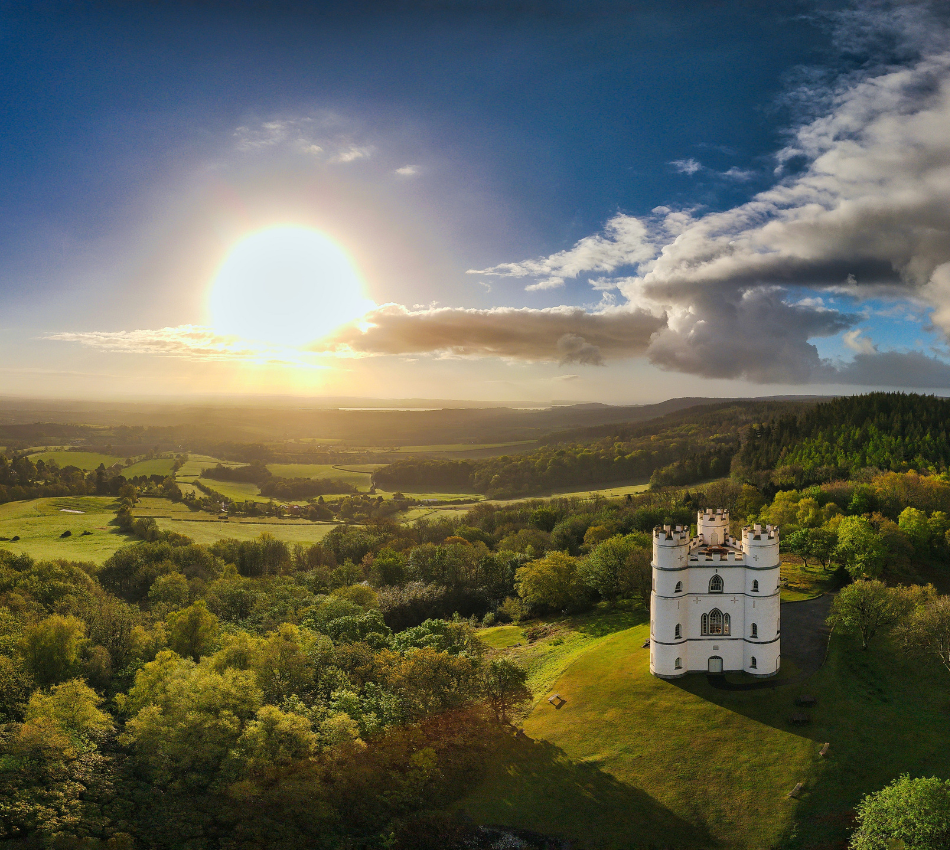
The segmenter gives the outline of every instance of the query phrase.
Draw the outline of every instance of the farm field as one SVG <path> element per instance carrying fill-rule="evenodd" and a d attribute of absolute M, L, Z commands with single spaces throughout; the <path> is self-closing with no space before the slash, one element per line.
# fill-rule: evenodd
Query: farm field
<path fill-rule="evenodd" d="M 112 455 L 108 455 L 95 452 L 57 450 L 55 451 L 43 451 L 30 455 L 30 459 L 35 463 L 42 459 L 44 463 L 53 460 L 62 468 L 68 466 L 75 466 L 86 471 L 94 471 L 101 463 L 108 467 L 117 463 L 124 464 L 125 458 Z"/>
<path fill-rule="evenodd" d="M 950 776 L 950 738 L 945 734 L 950 676 L 936 664 L 909 665 L 884 641 L 865 654 L 850 636 L 833 635 L 826 666 L 804 682 L 752 691 L 717 690 L 702 675 L 664 682 L 649 675 L 646 616 L 633 626 L 625 616 L 556 620 L 549 635 L 529 645 L 520 626 L 504 626 L 479 632 L 489 645 L 527 667 L 535 701 L 522 723 L 529 740 L 509 738 L 490 766 L 482 783 L 458 805 L 479 822 L 507 825 L 570 837 L 586 848 L 668 847 L 749 849 L 839 847 L 849 828 L 849 813 L 861 795 L 883 786 L 900 774 Z M 787 723 L 797 695 L 817 696 L 811 724 L 800 728 Z M 788 793 L 801 780 L 806 785 L 799 801 L 787 798 Z M 558 711 L 546 699 L 553 692 L 567 700 Z M 817 755 L 824 742 L 832 744 L 827 760 Z"/>
<path fill-rule="evenodd" d="M 168 476 L 172 474 L 174 460 L 170 458 L 155 458 L 150 460 L 145 460 L 137 462 L 124 469 L 121 474 L 126 478 L 143 475 L 146 476 L 157 475 Z"/>
<path fill-rule="evenodd" d="M 268 464 L 267 468 L 274 476 L 289 478 L 308 478 L 337 479 L 345 481 L 364 491 L 368 490 L 370 485 L 371 473 L 386 464 L 342 464 L 338 467 L 330 464 Z"/>
<path fill-rule="evenodd" d="M 335 527 L 336 523 L 316 523 L 298 520 L 280 520 L 267 518 L 218 520 L 203 514 L 206 519 L 196 519 L 172 515 L 164 517 L 156 515 L 156 522 L 161 530 L 179 533 L 187 536 L 197 543 L 210 544 L 222 539 L 253 540 L 265 532 L 289 544 L 312 544 L 320 541 Z"/>
<path fill-rule="evenodd" d="M 11 538 L 19 535 L 19 541 L 0 541 L 0 548 L 16 553 L 25 553 L 38 560 L 63 559 L 101 563 L 118 549 L 136 540 L 109 523 L 114 519 L 117 504 L 112 497 L 85 496 L 81 497 L 66 496 L 7 503 L 0 506 L 0 537 Z M 59 535 L 68 530 L 72 533 L 64 539 Z"/>

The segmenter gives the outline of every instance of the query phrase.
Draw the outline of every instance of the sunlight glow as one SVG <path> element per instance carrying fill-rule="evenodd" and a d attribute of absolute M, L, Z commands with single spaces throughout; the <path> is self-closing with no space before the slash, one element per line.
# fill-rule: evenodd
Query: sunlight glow
<path fill-rule="evenodd" d="M 352 262 L 343 249 L 322 233 L 301 226 L 277 226 L 246 236 L 234 247 L 218 271 L 208 295 L 208 308 L 212 326 L 218 333 L 238 336 L 245 339 L 290 345 L 301 345 L 323 337 L 335 329 L 360 317 L 375 305 L 364 296 L 364 284 Z"/>

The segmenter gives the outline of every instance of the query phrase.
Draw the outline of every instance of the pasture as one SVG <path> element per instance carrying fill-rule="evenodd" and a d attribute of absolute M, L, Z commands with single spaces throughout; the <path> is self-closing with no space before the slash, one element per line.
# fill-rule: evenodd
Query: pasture
<path fill-rule="evenodd" d="M 160 475 L 164 477 L 171 475 L 174 463 L 173 458 L 154 458 L 151 459 L 139 461 L 125 468 L 122 472 L 123 477 L 128 478 L 135 476 L 145 476 Z"/>
<path fill-rule="evenodd" d="M 753 849 L 835 847 L 846 837 L 850 811 L 863 794 L 881 787 L 900 774 L 950 776 L 950 736 L 946 735 L 950 675 L 935 663 L 911 664 L 883 639 L 866 654 L 850 636 L 833 634 L 826 665 L 804 682 L 744 691 L 715 689 L 704 674 L 666 682 L 648 674 L 649 650 L 641 648 L 649 629 L 644 615 L 597 615 L 548 621 L 547 634 L 530 644 L 521 626 L 502 626 L 480 631 L 487 645 L 526 666 L 535 698 L 522 723 L 527 739 L 509 737 L 489 765 L 482 783 L 458 805 L 476 820 L 563 835 L 592 850 L 649 847 Z M 817 706 L 805 710 L 811 722 L 804 726 L 790 725 L 796 697 L 806 694 L 817 697 Z M 794 676 L 794 665 L 785 662 L 778 683 Z M 806 785 L 798 800 L 787 797 L 798 781 Z M 546 700 L 554 692 L 566 700 L 559 710 Z M 832 744 L 827 759 L 818 756 L 824 742 Z M 728 674 L 729 681 L 748 680 L 739 674 Z"/>
<path fill-rule="evenodd" d="M 16 553 L 25 553 L 38 560 L 63 559 L 101 563 L 118 549 L 136 541 L 111 524 L 118 506 L 113 498 L 92 496 L 74 497 L 67 496 L 6 503 L 0 506 L 0 536 L 8 540 L 0 540 L 0 548 Z M 60 536 L 66 531 L 70 531 L 70 537 Z M 20 537 L 16 542 L 9 539 L 15 536 Z"/>
<path fill-rule="evenodd" d="M 126 458 L 94 452 L 80 451 L 54 450 L 52 451 L 42 451 L 30 455 L 30 459 L 35 463 L 39 460 L 43 460 L 45 464 L 52 460 L 61 468 L 68 466 L 74 466 L 88 472 L 97 469 L 101 463 L 107 468 L 117 463 L 124 465 Z"/>

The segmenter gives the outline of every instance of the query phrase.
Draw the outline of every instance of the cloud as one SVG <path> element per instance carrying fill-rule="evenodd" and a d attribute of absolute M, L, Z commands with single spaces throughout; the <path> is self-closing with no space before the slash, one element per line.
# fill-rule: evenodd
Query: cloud
<path fill-rule="evenodd" d="M 406 165 L 399 168 L 395 169 L 395 174 L 405 177 L 416 176 L 420 173 L 420 168 L 415 165 Z"/>
<path fill-rule="evenodd" d="M 721 176 L 742 182 L 748 181 L 755 176 L 755 172 L 747 169 L 742 169 L 734 166 L 723 172 L 721 172 Z"/>
<path fill-rule="evenodd" d="M 703 165 L 693 158 L 687 158 L 689 159 L 674 160 L 669 163 L 677 172 L 692 175 L 703 169 Z"/>
<path fill-rule="evenodd" d="M 347 147 L 339 151 L 330 158 L 329 162 L 337 164 L 343 164 L 353 162 L 362 159 L 369 158 L 373 152 L 372 146 L 359 146 L 351 144 Z"/>
<path fill-rule="evenodd" d="M 469 269 L 467 273 L 521 278 L 530 276 L 543 278 L 525 288 L 530 291 L 562 287 L 565 278 L 573 278 L 584 272 L 611 272 L 621 267 L 641 264 L 652 259 L 656 252 L 645 223 L 634 217 L 619 213 L 608 221 L 602 234 L 596 234 L 578 241 L 572 248 L 547 257 L 515 263 L 505 263 L 482 270 Z"/>
<path fill-rule="evenodd" d="M 865 386 L 879 386 L 914 389 L 950 389 L 950 364 L 917 352 L 877 351 L 856 354 L 852 363 L 843 365 L 823 375 L 824 382 Z"/>
<path fill-rule="evenodd" d="M 846 346 L 853 351 L 860 354 L 871 355 L 877 351 L 877 348 L 869 338 L 861 336 L 862 331 L 859 329 L 854 329 L 843 334 L 843 341 Z"/>
<path fill-rule="evenodd" d="M 185 325 L 154 330 L 141 329 L 130 331 L 102 332 L 68 332 L 48 334 L 42 338 L 49 340 L 78 343 L 85 346 L 108 352 L 155 355 L 183 359 L 209 361 L 238 361 L 280 363 L 298 365 L 309 365 L 301 361 L 300 354 L 280 347 L 246 341 L 233 336 L 223 336 L 206 327 L 193 325 Z"/>
<path fill-rule="evenodd" d="M 349 326 L 320 344 L 320 349 L 344 356 L 434 354 L 445 356 L 514 358 L 526 360 L 601 365 L 607 357 L 621 358 L 643 355 L 652 335 L 665 324 L 664 318 L 639 309 L 619 308 L 592 313 L 577 307 L 468 309 L 441 307 L 414 309 L 389 303 L 365 315 L 358 326 Z"/>

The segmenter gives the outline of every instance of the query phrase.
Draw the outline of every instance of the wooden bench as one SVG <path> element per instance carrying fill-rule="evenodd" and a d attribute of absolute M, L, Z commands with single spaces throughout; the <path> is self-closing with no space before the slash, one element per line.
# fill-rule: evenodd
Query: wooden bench
<path fill-rule="evenodd" d="M 799 795 L 804 788 L 804 783 L 798 782 L 792 791 L 788 793 L 788 798 L 797 799 Z"/>
<path fill-rule="evenodd" d="M 824 743 L 819 753 L 820 757 L 826 757 L 830 749 L 830 743 Z"/>
<path fill-rule="evenodd" d="M 560 709 L 567 701 L 559 695 L 561 694 L 555 694 L 549 697 L 547 701 L 557 709 Z"/>

